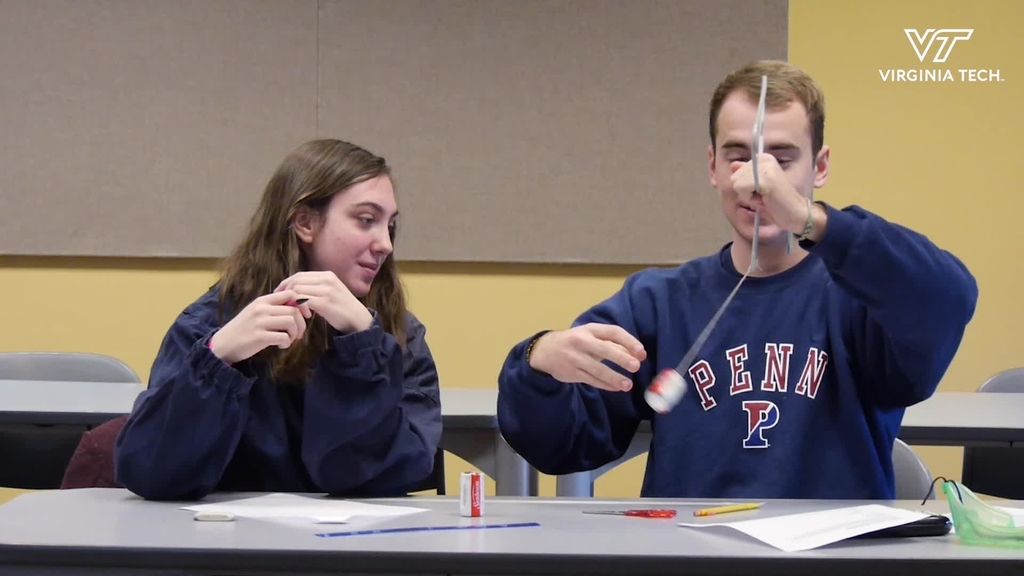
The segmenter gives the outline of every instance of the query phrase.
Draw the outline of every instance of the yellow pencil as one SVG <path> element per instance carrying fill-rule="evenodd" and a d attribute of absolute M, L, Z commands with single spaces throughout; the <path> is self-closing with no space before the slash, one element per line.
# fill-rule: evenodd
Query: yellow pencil
<path fill-rule="evenodd" d="M 763 503 L 745 503 L 741 504 L 735 504 L 703 509 L 694 511 L 694 516 L 708 516 L 732 512 L 757 509 L 761 507 Z"/>

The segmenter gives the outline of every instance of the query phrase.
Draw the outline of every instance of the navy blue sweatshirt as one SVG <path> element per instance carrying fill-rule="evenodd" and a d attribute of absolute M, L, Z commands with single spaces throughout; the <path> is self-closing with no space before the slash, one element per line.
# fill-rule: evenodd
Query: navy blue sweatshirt
<path fill-rule="evenodd" d="M 660 369 L 675 367 L 741 277 L 732 262 L 729 244 L 716 254 L 671 269 L 648 269 L 629 276 L 619 292 L 580 315 L 573 324 L 598 323 L 619 325 L 641 341 L 648 352 L 629 392 L 607 392 L 582 384 L 565 384 L 529 367 L 523 358 L 528 339 L 512 348 L 500 373 L 498 411 L 501 432 L 510 445 L 541 472 L 555 475 L 596 469 L 623 456 L 641 420 L 651 420 L 653 435 L 642 491 L 644 497 L 797 498 L 887 499 L 895 496 L 891 451 L 906 407 L 930 397 L 953 359 L 976 305 L 978 289 L 975 279 L 957 258 L 933 245 L 927 238 L 855 206 L 840 211 L 827 205 L 827 231 L 819 243 L 801 243 L 811 253 L 793 268 L 773 276 L 747 279 L 691 366 L 686 367 L 687 392 L 672 412 L 658 416 L 646 404 L 642 394 Z"/>
<path fill-rule="evenodd" d="M 375 314 L 371 329 L 345 335 L 332 330 L 330 346 L 317 362 L 311 379 L 303 385 L 282 385 L 271 380 L 263 363 L 249 359 L 229 367 L 207 348 L 208 340 L 220 326 L 217 320 L 217 293 L 215 287 L 184 310 L 167 332 L 152 368 L 148 389 L 141 394 L 115 444 L 115 471 L 117 483 L 145 498 L 157 500 L 195 500 L 215 491 L 323 492 L 343 496 L 386 496 L 408 494 L 430 475 L 442 430 L 438 375 L 424 336 L 426 328 L 409 313 L 407 345 L 404 353 L 394 338 L 380 327 Z"/>

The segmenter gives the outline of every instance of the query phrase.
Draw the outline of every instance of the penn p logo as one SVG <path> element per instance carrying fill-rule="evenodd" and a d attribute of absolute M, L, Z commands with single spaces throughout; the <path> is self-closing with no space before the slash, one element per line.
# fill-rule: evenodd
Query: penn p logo
<path fill-rule="evenodd" d="M 969 40 L 973 34 L 974 29 L 927 29 L 920 33 L 917 29 L 903 29 L 920 61 L 924 62 L 929 55 L 932 57 L 931 61 L 935 63 L 945 63 L 956 43 L 961 40 Z"/>
<path fill-rule="evenodd" d="M 742 444 L 744 449 L 761 449 L 770 447 L 770 443 L 764 436 L 765 431 L 777 425 L 780 415 L 777 405 L 769 401 L 744 401 L 741 408 L 746 412 L 747 426 L 747 434 Z"/>

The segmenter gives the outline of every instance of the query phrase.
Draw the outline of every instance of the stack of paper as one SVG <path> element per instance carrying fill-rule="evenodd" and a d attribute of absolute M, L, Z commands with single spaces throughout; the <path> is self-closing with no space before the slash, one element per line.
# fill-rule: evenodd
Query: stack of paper
<path fill-rule="evenodd" d="M 788 552 L 808 550 L 878 530 L 910 523 L 928 517 L 930 514 L 893 508 L 882 505 L 864 505 L 851 507 L 733 522 L 703 523 L 679 523 L 679 526 L 700 528 L 715 527 L 727 527 L 744 533 L 781 550 Z"/>
<path fill-rule="evenodd" d="M 328 523 L 347 523 L 356 521 L 396 517 L 426 511 L 422 508 L 379 505 L 325 497 L 312 497 L 281 493 L 275 493 L 257 497 L 183 507 L 182 509 L 195 512 L 206 512 L 226 514 L 238 517 L 297 522 Z"/>

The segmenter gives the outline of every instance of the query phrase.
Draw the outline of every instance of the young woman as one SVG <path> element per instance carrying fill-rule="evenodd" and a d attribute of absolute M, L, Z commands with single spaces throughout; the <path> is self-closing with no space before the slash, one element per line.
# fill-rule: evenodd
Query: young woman
<path fill-rule="evenodd" d="M 163 500 L 197 499 L 215 491 L 323 492 L 352 496 L 400 495 L 416 489 L 430 475 L 442 428 L 437 371 L 424 338 L 425 327 L 407 310 L 392 251 L 398 211 L 387 161 L 357 146 L 338 140 L 312 140 L 289 154 L 268 183 L 244 241 L 227 258 L 220 282 L 182 312 L 166 334 L 152 368 L 148 389 L 138 399 L 115 444 L 115 473 L 118 484 L 145 498 Z"/>

